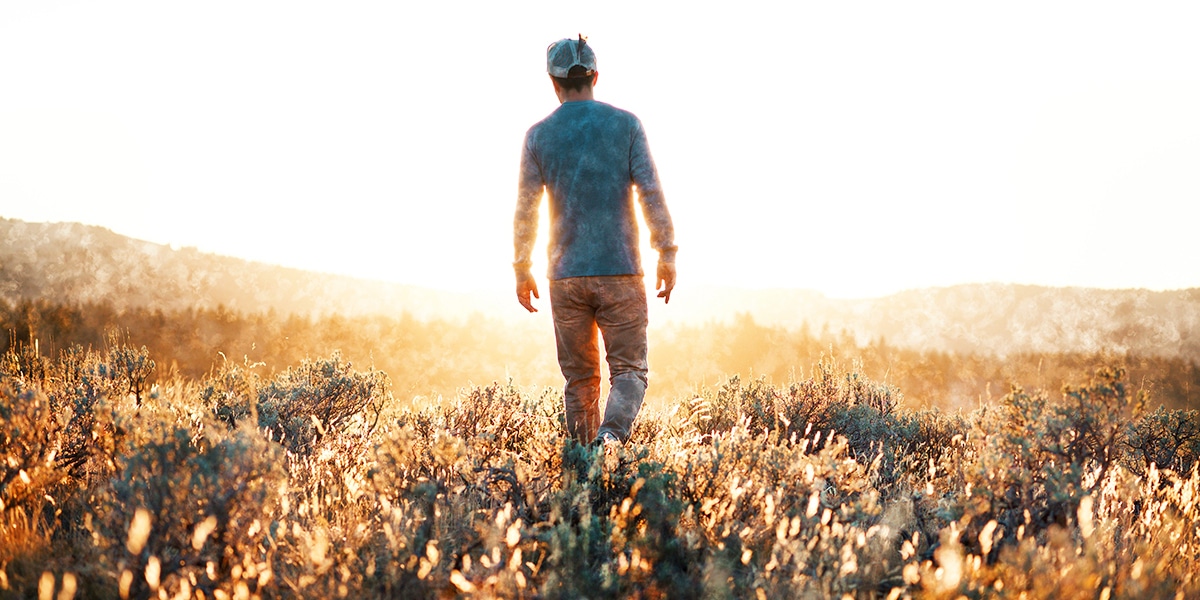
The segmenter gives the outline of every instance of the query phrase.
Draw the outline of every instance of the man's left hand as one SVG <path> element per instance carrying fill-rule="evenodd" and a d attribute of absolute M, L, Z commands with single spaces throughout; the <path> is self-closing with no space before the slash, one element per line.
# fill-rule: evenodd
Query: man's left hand
<path fill-rule="evenodd" d="M 656 290 L 659 290 L 657 297 L 664 298 L 664 303 L 669 303 L 670 296 L 676 282 L 676 268 L 674 262 L 666 262 L 659 260 L 657 268 L 657 275 Z"/>

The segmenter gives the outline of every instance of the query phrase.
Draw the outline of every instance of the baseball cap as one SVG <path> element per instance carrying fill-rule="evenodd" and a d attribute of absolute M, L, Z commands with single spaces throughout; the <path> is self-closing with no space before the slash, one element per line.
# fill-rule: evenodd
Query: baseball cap
<path fill-rule="evenodd" d="M 587 43 L 587 38 L 581 34 L 576 41 L 566 37 L 550 45 L 547 50 L 547 71 L 552 77 L 567 78 L 572 67 L 581 66 L 587 71 L 585 76 L 592 76 L 596 71 L 596 58 L 594 53 Z"/>

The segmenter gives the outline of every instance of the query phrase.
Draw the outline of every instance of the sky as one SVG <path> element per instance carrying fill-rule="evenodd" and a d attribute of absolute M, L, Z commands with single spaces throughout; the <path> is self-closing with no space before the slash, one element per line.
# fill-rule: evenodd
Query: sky
<path fill-rule="evenodd" d="M 813 289 L 834 297 L 873 297 L 913 288 L 982 282 L 1153 289 L 1200 287 L 1200 256 L 1194 235 L 1200 207 L 1200 3 L 1176 2 L 559 2 L 36 1 L 0 0 L 0 218 L 91 223 L 140 239 L 307 269 L 463 291 L 512 287 L 512 220 L 521 143 L 526 129 L 558 106 L 545 70 L 545 47 L 556 39 L 586 34 L 598 57 L 597 99 L 633 111 L 644 123 L 676 226 L 681 293 L 701 285 Z M 545 273 L 544 228 L 534 271 Z M 643 259 L 651 270 L 655 257 L 646 244 Z"/>

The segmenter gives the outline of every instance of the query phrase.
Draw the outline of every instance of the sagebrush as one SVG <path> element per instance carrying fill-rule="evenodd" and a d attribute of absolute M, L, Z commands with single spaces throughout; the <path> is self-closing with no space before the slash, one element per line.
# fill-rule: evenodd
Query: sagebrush
<path fill-rule="evenodd" d="M 1146 411 L 1146 395 L 1131 388 L 1122 369 L 1101 369 L 1092 380 L 1055 394 L 1014 388 L 1000 402 L 967 414 L 907 409 L 899 391 L 827 360 L 783 386 L 737 376 L 641 415 L 628 445 L 601 451 L 566 439 L 558 391 L 523 388 L 510 382 L 464 388 L 455 398 L 401 409 L 383 372 L 356 369 L 340 355 L 305 361 L 272 376 L 262 364 L 228 362 L 197 381 L 173 376 L 147 384 L 155 364 L 147 352 L 116 335 L 99 351 L 76 346 L 48 359 L 32 344 L 14 346 L 0 368 L 0 591 L 3 597 L 168 598 L 416 597 L 649 598 L 1169 598 L 1197 596 L 1200 422 L 1192 411 Z"/>

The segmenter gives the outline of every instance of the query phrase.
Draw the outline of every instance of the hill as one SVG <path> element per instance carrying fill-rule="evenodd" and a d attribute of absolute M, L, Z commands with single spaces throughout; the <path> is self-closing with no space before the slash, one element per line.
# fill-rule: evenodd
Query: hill
<path fill-rule="evenodd" d="M 1200 289 L 1153 291 L 1141 289 L 1113 290 L 1089 288 L 1065 288 L 993 283 L 910 290 L 880 298 L 845 300 L 831 299 L 812 292 L 786 290 L 732 293 L 725 302 L 736 303 L 760 322 L 791 327 L 810 327 L 852 331 L 860 344 L 879 339 L 895 346 L 944 352 L 989 354 L 1001 357 L 1019 353 L 1092 352 L 1104 351 L 1200 361 Z"/>
<path fill-rule="evenodd" d="M 138 307 L 168 311 L 223 308 L 243 312 L 273 311 L 314 316 L 329 314 L 355 315 L 408 313 L 420 319 L 448 313 L 465 314 L 487 307 L 479 297 L 411 286 L 294 269 L 206 253 L 190 247 L 180 249 L 119 235 L 105 228 L 74 223 L 35 223 L 0 218 L 0 300 L 10 301 L 45 299 L 68 303 L 108 302 L 119 309 Z"/>
<path fill-rule="evenodd" d="M 748 313 L 758 324 L 851 333 L 860 344 L 878 340 L 892 346 L 942 352 L 975 353 L 1001 357 L 1019 353 L 1100 352 L 1181 359 L 1200 363 L 1200 289 L 1166 291 L 1059 288 L 1005 284 L 975 284 L 913 290 L 873 299 L 835 299 L 807 290 L 749 290 L 689 285 L 686 273 L 670 307 L 651 306 L 654 322 L 700 323 L 731 320 Z M 461 318 L 474 312 L 516 318 L 524 314 L 511 309 L 508 289 L 467 294 L 292 269 L 132 239 L 103 228 L 72 223 L 34 223 L 0 218 L 0 301 L 48 299 L 60 303 L 108 302 L 119 309 L 138 307 L 169 311 L 223 307 L 236 311 L 352 316 L 407 313 L 417 318 Z"/>

